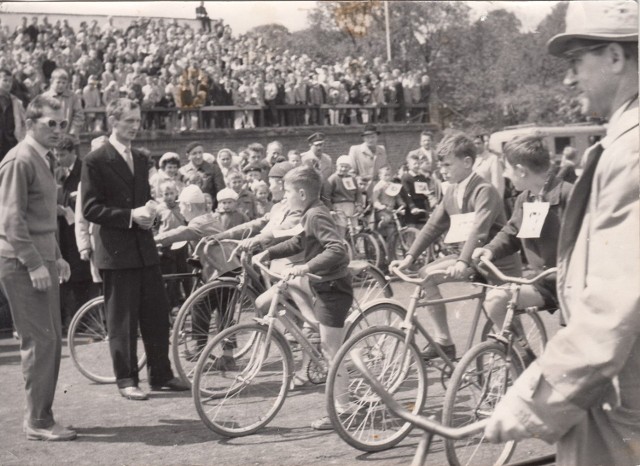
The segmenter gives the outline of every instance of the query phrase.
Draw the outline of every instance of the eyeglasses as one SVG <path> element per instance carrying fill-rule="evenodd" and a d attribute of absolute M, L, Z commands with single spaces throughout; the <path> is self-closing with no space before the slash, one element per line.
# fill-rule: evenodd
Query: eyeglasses
<path fill-rule="evenodd" d="M 46 125 L 51 129 L 59 128 L 61 130 L 65 130 L 68 126 L 68 122 L 67 120 L 57 121 L 53 119 L 49 118 L 48 120 L 44 120 L 43 123 Z"/>
<path fill-rule="evenodd" d="M 594 45 L 575 48 L 564 53 L 563 57 L 568 61 L 571 71 L 575 74 L 577 74 L 576 66 L 577 60 L 587 53 L 607 47 L 610 43 L 600 43 Z"/>

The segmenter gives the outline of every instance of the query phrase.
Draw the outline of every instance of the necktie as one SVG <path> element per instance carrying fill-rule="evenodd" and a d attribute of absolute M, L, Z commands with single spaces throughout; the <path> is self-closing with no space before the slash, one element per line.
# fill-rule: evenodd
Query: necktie
<path fill-rule="evenodd" d="M 134 173 L 134 168 L 132 155 L 129 149 L 125 147 L 124 152 L 124 157 L 127 164 L 132 174 Z"/>
<path fill-rule="evenodd" d="M 559 254 L 563 254 L 567 251 L 571 250 L 581 228 L 582 222 L 589 200 L 592 185 L 593 177 L 601 155 L 604 150 L 600 142 L 592 147 L 586 155 L 587 162 L 585 167 L 581 176 L 577 181 L 573 189 L 565 211 L 560 234 L 558 249 Z"/>
<path fill-rule="evenodd" d="M 54 171 L 56 164 L 56 162 L 53 154 L 49 151 L 45 154 L 48 161 L 51 174 L 54 175 Z"/>

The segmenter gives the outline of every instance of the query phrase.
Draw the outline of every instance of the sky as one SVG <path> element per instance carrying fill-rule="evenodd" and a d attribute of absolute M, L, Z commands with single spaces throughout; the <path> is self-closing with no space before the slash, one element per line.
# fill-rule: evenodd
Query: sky
<path fill-rule="evenodd" d="M 116 1 L 100 2 L 58 2 L 29 1 L 25 2 L 0 2 L 0 12 L 44 13 L 102 15 L 151 16 L 195 19 L 195 8 L 199 5 L 199 1 L 160 1 L 138 2 L 133 1 L 121 2 Z M 314 8 L 316 1 L 206 1 L 205 6 L 211 18 L 221 18 L 230 25 L 234 33 L 243 33 L 255 26 L 272 23 L 279 23 L 293 31 L 304 29 L 307 25 L 306 20 L 307 12 Z M 530 31 L 546 16 L 556 2 L 504 1 L 473 1 L 468 3 L 472 9 L 474 19 L 492 9 L 503 8 L 514 13 L 521 21 L 525 30 Z"/>

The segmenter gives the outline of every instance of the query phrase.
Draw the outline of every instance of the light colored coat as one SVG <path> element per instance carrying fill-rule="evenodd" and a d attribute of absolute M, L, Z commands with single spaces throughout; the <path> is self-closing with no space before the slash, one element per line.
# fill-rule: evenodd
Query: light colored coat
<path fill-rule="evenodd" d="M 560 237 L 558 265 L 558 293 L 562 310 L 568 322 L 549 343 L 543 355 L 526 370 L 503 400 L 530 434 L 550 442 L 558 442 L 557 465 L 640 465 L 640 187 L 638 105 L 637 99 L 622 115 L 611 122 L 605 138 L 601 142 L 604 151 L 598 160 L 594 149 L 588 152 L 584 173 L 576 184 L 566 209 Z"/>
<path fill-rule="evenodd" d="M 22 103 L 18 98 L 13 95 L 10 95 L 11 100 L 15 127 L 14 131 L 14 135 L 18 142 L 22 141 L 26 134 L 26 115 L 24 107 Z"/>
<path fill-rule="evenodd" d="M 384 167 L 389 166 L 385 148 L 381 145 L 377 145 L 375 153 L 373 153 L 365 143 L 361 143 L 363 144 L 351 146 L 348 154 L 351 159 L 352 166 L 354 171 L 357 176 L 365 176 L 375 180 L 378 179 L 378 171 Z"/>

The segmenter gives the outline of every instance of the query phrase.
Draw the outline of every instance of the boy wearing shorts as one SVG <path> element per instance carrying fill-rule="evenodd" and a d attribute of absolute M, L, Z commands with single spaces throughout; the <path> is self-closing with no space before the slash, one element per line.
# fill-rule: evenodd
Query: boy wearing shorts
<path fill-rule="evenodd" d="M 435 271 L 446 271 L 446 275 L 436 275 L 423 282 L 427 300 L 443 299 L 437 285 L 447 282 L 466 280 L 474 273 L 470 266 L 473 251 L 481 244 L 485 244 L 497 234 L 507 222 L 502 200 L 496 189 L 473 171 L 476 148 L 472 139 L 460 132 L 447 135 L 438 145 L 436 152 L 440 161 L 442 175 L 451 185 L 446 191 L 442 201 L 438 204 L 403 260 L 391 262 L 390 268 L 395 266 L 402 270 L 410 266 L 423 251 L 445 233 L 444 243 L 457 244 L 459 252 L 433 261 L 420 270 L 422 276 Z M 456 349 L 453 343 L 447 320 L 445 304 L 435 304 L 430 306 L 428 314 L 435 341 L 448 358 L 455 359 Z M 509 254 L 494 263 L 507 276 L 521 276 L 521 263 L 517 255 Z M 429 346 L 423 355 L 426 360 L 440 357 L 435 348 Z"/>
<path fill-rule="evenodd" d="M 299 234 L 281 243 L 272 246 L 259 255 L 254 256 L 255 260 L 275 259 L 287 257 L 304 252 L 304 263 L 287 268 L 283 273 L 296 277 L 289 281 L 288 293 L 305 317 L 319 326 L 321 345 L 326 361 L 332 361 L 342 343 L 344 322 L 353 299 L 353 292 L 350 273 L 348 267 L 349 261 L 346 246 L 338 234 L 337 227 L 328 209 L 320 200 L 322 181 L 319 172 L 312 167 L 302 166 L 289 171 L 284 179 L 285 197 L 291 209 L 303 212 L 300 221 L 302 230 Z M 256 309 L 266 314 L 276 289 L 272 288 L 257 298 Z M 345 411 L 348 400 L 347 380 L 346 373 L 337 374 L 336 391 L 340 397 L 344 397 Z M 319 430 L 329 430 L 333 428 L 328 416 L 312 422 L 312 428 Z M 294 387 L 302 385 L 307 381 L 297 374 L 293 380 Z M 318 281 L 312 281 L 305 274 L 310 273 L 323 277 Z"/>
<path fill-rule="evenodd" d="M 561 219 L 573 185 L 557 177 L 552 174 L 549 153 L 545 146 L 542 138 L 538 136 L 526 136 L 514 139 L 506 144 L 503 149 L 506 161 L 505 174 L 513 183 L 517 191 L 522 191 L 516 200 L 513 214 L 508 222 L 489 244 L 474 251 L 472 258 L 476 261 L 483 257 L 489 260 L 498 260 L 523 249 L 530 267 L 537 275 L 545 270 L 556 266 L 557 250 Z M 518 296 L 517 307 L 522 308 L 536 306 L 542 308 L 557 308 L 556 276 L 552 276 L 539 283 L 521 286 Z M 510 291 L 502 288 L 488 290 L 484 303 L 485 310 L 496 326 L 501 329 L 506 315 L 506 307 L 511 295 Z"/>

